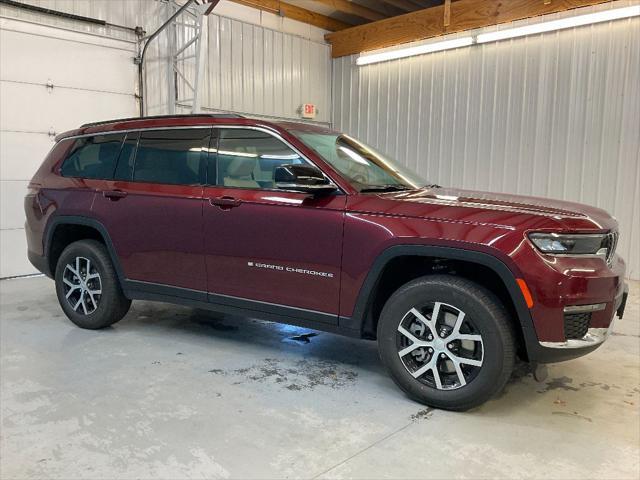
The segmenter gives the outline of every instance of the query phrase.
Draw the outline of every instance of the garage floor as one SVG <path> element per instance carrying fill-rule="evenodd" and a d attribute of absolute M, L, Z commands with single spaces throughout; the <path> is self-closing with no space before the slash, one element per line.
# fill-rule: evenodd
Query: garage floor
<path fill-rule="evenodd" d="M 291 338 L 309 331 L 257 321 L 225 317 L 180 307 L 136 301 L 129 315 L 112 329 L 94 332 L 77 329 L 64 317 L 56 302 L 53 281 L 41 277 L 1 281 L 1 478 L 440 478 L 461 477 L 638 478 L 640 471 L 640 282 L 633 282 L 626 318 L 618 323 L 608 343 L 588 357 L 551 367 L 548 381 L 537 384 L 529 375 L 515 374 L 503 395 L 474 411 L 460 414 L 428 409 L 405 398 L 383 371 L 373 342 L 359 341 L 318 332 L 308 343 Z"/>

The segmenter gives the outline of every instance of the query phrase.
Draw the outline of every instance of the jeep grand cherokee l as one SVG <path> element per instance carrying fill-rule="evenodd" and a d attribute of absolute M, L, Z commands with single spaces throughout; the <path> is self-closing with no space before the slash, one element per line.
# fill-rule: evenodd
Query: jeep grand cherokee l
<path fill-rule="evenodd" d="M 133 298 L 169 302 L 303 326 L 377 341 L 381 359 L 397 385 L 415 400 L 440 408 L 463 410 L 483 403 L 502 388 L 512 372 L 516 355 L 534 364 L 575 358 L 597 348 L 606 338 L 615 315 L 622 317 L 626 295 L 624 262 L 615 252 L 618 234 L 616 221 L 603 210 L 579 204 L 511 195 L 476 192 L 434 185 L 349 135 L 307 124 L 270 122 L 227 115 L 194 115 L 117 120 L 87 125 L 61 135 L 30 184 L 25 203 L 29 260 L 41 271 L 55 279 L 57 295 L 64 313 L 79 327 L 95 329 L 114 324 L 126 314 Z"/>

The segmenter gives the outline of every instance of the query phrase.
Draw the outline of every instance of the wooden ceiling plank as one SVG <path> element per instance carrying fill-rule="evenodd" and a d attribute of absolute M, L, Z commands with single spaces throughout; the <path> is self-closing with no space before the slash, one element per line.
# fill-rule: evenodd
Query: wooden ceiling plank
<path fill-rule="evenodd" d="M 434 37 L 446 34 L 479 28 L 586 6 L 608 2 L 612 0 L 555 0 L 547 5 L 541 0 L 511 0 L 507 2 L 492 2 L 484 0 L 459 0 L 451 3 L 450 25 L 444 26 L 444 6 L 441 5 L 354 27 L 326 35 L 325 39 L 332 44 L 332 54 L 334 58 L 393 46 Z"/>
<path fill-rule="evenodd" d="M 448 33 L 484 27 L 544 15 L 597 4 L 610 2 L 612 0 L 555 0 L 549 3 L 538 0 L 511 0 L 507 2 L 489 2 L 482 0 L 461 0 L 451 3 L 451 25 L 444 33 Z"/>
<path fill-rule="evenodd" d="M 367 24 L 346 29 L 340 32 L 325 35 L 325 39 L 332 45 L 332 56 L 335 58 L 405 43 L 420 39 L 428 38 L 443 34 L 444 30 L 443 20 L 444 16 L 444 7 L 434 7 Z"/>
<path fill-rule="evenodd" d="M 278 14 L 288 18 L 312 25 L 329 31 L 336 32 L 351 27 L 353 25 L 297 6 L 276 0 L 230 0 L 236 3 L 272 13 Z"/>
<path fill-rule="evenodd" d="M 325 5 L 346 14 L 352 15 L 371 21 L 375 21 L 387 18 L 387 16 L 351 1 L 345 0 L 314 0 L 317 2 Z"/>
<path fill-rule="evenodd" d="M 406 12 L 410 12 L 420 8 L 420 7 L 413 3 L 407 0 L 379 0 L 402 10 Z"/>

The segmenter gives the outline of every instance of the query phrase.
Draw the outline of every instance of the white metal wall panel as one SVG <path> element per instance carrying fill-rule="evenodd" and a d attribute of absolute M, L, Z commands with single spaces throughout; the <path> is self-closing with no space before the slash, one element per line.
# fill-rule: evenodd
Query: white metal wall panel
<path fill-rule="evenodd" d="M 300 118 L 298 110 L 303 103 L 314 103 L 318 108 L 317 122 L 330 122 L 331 67 L 330 50 L 328 45 L 289 34 L 211 14 L 208 19 L 202 105 L 204 109 L 234 112 L 293 119 Z M 162 69 L 157 63 L 156 67 L 147 67 L 147 91 L 151 98 L 149 106 L 154 113 L 164 113 L 166 96 L 164 90 L 165 75 L 152 72 L 150 68 Z M 162 34 L 159 41 L 167 42 Z M 178 91 L 185 90 L 180 85 Z"/>
<path fill-rule="evenodd" d="M 103 20 L 111 24 L 128 27 L 156 25 L 154 18 L 149 15 L 150 9 L 155 8 L 156 0 L 17 0 L 22 3 L 42 7 L 61 12 Z M 4 15 L 25 21 L 41 23 L 61 28 L 65 28 L 86 33 L 98 34 L 126 40 L 130 39 L 131 33 L 126 30 L 93 24 L 27 10 L 5 5 L 0 5 L 0 12 Z"/>
<path fill-rule="evenodd" d="M 100 19 L 112 24 L 129 27 L 142 26 L 149 32 L 159 25 L 165 17 L 156 15 L 158 8 L 163 8 L 164 0 L 17 0 L 22 3 L 29 4 L 63 12 Z M 227 0 L 221 0 L 215 8 L 214 14 L 229 18 L 234 18 L 249 24 L 260 25 L 274 30 L 288 33 L 323 43 L 324 35 L 327 31 L 314 26 L 285 17 L 243 5 Z M 94 25 L 9 7 L 0 7 L 11 11 L 11 15 L 24 20 L 42 22 L 52 25 L 111 36 L 115 38 L 128 38 L 127 33 L 116 29 Z"/>
<path fill-rule="evenodd" d="M 355 56 L 335 59 L 333 66 L 333 121 L 336 128 L 349 132 L 392 155 L 438 184 L 566 199 L 596 205 L 614 214 L 621 224 L 620 253 L 626 258 L 631 278 L 640 278 L 640 17 L 579 28 L 360 67 L 355 66 Z"/>
<path fill-rule="evenodd" d="M 217 110 L 293 119 L 300 118 L 298 110 L 303 103 L 314 103 L 318 108 L 317 122 L 330 122 L 331 72 L 330 46 L 322 42 L 212 13 L 208 18 L 204 91 L 202 106 L 204 110 Z M 153 0 L 19 0 L 25 3 L 73 14 L 100 19 L 113 24 L 129 27 L 143 26 L 150 34 L 170 15 L 170 9 L 166 2 Z M 149 48 L 145 62 L 147 114 L 165 114 L 169 112 L 169 80 L 174 77 L 168 66 L 168 35 L 164 33 L 156 38 Z M 26 21 L 41 22 L 59 27 L 117 38 L 131 40 L 133 34 L 125 30 L 91 24 L 0 5 L 0 13 Z M 224 1 L 220 7 L 223 12 L 240 13 L 235 10 L 246 10 L 259 16 L 261 22 L 270 24 L 273 16 Z M 305 30 L 312 38 L 320 37 L 323 30 L 305 25 Z M 178 79 L 178 92 L 185 91 L 183 80 Z"/>
<path fill-rule="evenodd" d="M 23 200 L 28 182 L 52 146 L 52 135 L 74 128 L 85 122 L 101 119 L 136 115 L 136 69 L 131 59 L 135 52 L 135 43 L 31 23 L 16 19 L 0 18 L 0 168 L 0 242 L 2 254 L 0 261 L 0 277 L 28 274 L 34 272 L 26 257 L 26 241 L 24 231 Z"/>

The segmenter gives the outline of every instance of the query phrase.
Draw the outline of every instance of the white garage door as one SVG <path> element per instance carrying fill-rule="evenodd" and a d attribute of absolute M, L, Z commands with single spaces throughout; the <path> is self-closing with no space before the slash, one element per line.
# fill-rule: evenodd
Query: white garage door
<path fill-rule="evenodd" d="M 23 199 L 28 182 L 52 146 L 54 135 L 77 127 L 86 122 L 137 115 L 136 91 L 137 69 L 132 60 L 135 55 L 135 43 L 8 19 L 0 19 L 0 278 L 35 273 L 26 256 L 26 242 L 24 231 Z"/>

